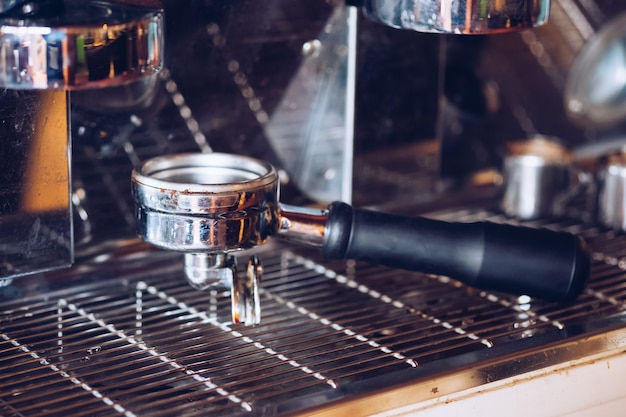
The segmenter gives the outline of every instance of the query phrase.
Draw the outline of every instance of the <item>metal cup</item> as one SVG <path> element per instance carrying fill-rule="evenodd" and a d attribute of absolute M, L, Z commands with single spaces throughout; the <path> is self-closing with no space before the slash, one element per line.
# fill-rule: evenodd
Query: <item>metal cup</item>
<path fill-rule="evenodd" d="M 599 223 L 615 230 L 626 230 L 626 149 L 621 152 L 607 157 L 598 171 L 598 188 L 597 215 Z"/>
<path fill-rule="evenodd" d="M 523 220 L 528 220 L 544 217 L 561 215 L 564 208 L 575 196 L 580 194 L 585 181 L 580 170 L 573 163 L 573 157 L 569 150 L 562 145 L 554 138 L 537 135 L 527 140 L 509 143 L 506 158 L 505 156 L 503 173 L 505 185 L 502 208 L 506 215 Z"/>

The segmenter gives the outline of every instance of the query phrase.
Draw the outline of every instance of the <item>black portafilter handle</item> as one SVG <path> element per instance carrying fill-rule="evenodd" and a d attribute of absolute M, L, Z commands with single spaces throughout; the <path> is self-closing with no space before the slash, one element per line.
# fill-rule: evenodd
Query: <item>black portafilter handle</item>
<path fill-rule="evenodd" d="M 418 217 L 405 217 L 364 210 L 358 210 L 343 202 L 335 202 L 330 205 L 326 222 L 323 249 L 324 256 L 329 259 L 352 259 L 399 268 L 446 276 L 478 288 L 540 298 L 549 301 L 563 302 L 575 299 L 583 290 L 590 273 L 590 254 L 583 239 L 570 233 L 487 222 L 463 223 L 441 221 Z"/>

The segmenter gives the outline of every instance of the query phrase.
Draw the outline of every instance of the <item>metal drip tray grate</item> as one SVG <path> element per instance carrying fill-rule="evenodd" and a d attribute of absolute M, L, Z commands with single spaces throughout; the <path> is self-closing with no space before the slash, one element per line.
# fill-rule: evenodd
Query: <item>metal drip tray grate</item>
<path fill-rule="evenodd" d="M 573 222 L 531 225 L 563 229 L 584 235 L 594 248 L 593 278 L 588 289 L 575 303 L 563 305 L 471 289 L 451 279 L 348 262 L 326 263 L 318 261 L 317 255 L 271 244 L 259 250 L 264 264 L 261 325 L 252 328 L 230 324 L 230 302 L 227 294 L 196 292 L 183 281 L 180 255 L 140 249 L 106 261 L 76 268 L 64 288 L 2 303 L 0 316 L 0 411 L 7 416 L 71 415 L 76 416 L 133 416 L 278 415 L 304 411 L 332 399 L 348 399 L 368 394 L 358 389 L 365 382 L 378 389 L 395 374 L 415 379 L 426 378 L 428 367 L 448 364 L 469 353 L 489 352 L 552 332 L 565 333 L 572 326 L 622 313 L 626 296 L 626 238 Z M 461 221 L 504 219 L 481 210 L 439 212 L 436 217 Z"/>

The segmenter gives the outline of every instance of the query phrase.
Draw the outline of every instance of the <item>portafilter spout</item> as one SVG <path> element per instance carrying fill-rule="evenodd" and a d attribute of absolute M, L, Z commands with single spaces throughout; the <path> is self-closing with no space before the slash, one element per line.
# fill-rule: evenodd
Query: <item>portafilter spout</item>
<path fill-rule="evenodd" d="M 185 252 L 185 267 L 187 278 L 196 288 L 232 287 L 233 321 L 254 324 L 260 322 L 259 293 L 261 262 L 255 257 L 249 262 L 245 279 L 238 276 L 231 252 L 263 244 L 272 235 L 300 244 L 319 247 L 327 259 L 353 259 L 400 268 L 447 276 L 478 288 L 526 295 L 559 302 L 572 300 L 582 292 L 590 272 L 590 256 L 585 243 L 581 238 L 569 233 L 487 222 L 461 223 L 448 222 L 419 217 L 405 217 L 354 208 L 344 202 L 334 202 L 327 209 L 321 210 L 279 204 L 279 178 L 276 169 L 270 163 L 244 156 L 218 153 L 169 155 L 150 159 L 132 173 L 132 190 L 135 201 L 138 233 L 144 240 L 160 248 Z"/>

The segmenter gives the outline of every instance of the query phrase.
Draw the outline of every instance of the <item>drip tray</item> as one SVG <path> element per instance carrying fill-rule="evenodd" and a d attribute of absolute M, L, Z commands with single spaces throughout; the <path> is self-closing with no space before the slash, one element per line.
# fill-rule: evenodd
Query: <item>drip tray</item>
<path fill-rule="evenodd" d="M 25 278 L 3 289 L 0 310 L 0 409 L 2 415 L 28 416 L 103 416 L 310 415 L 313 411 L 356 401 L 372 413 L 434 398 L 559 363 L 624 347 L 622 332 L 626 292 L 626 238 L 573 220 L 557 222 L 534 222 L 526 225 L 570 231 L 585 236 L 593 250 L 592 280 L 587 290 L 572 304 L 559 304 L 477 290 L 448 278 L 350 262 L 323 263 L 317 252 L 274 243 L 256 249 L 264 264 L 261 326 L 247 327 L 230 323 L 230 295 L 217 291 L 200 293 L 185 284 L 181 254 L 156 251 L 136 242 L 115 248 L 64 272 Z M 502 222 L 509 220 L 480 208 L 434 212 L 433 217 L 457 221 L 488 220 Z M 454 384 L 430 386 L 443 379 L 454 380 Z"/>

